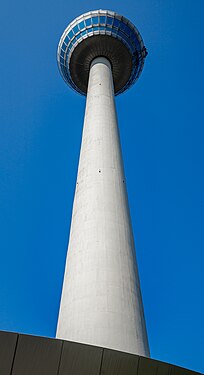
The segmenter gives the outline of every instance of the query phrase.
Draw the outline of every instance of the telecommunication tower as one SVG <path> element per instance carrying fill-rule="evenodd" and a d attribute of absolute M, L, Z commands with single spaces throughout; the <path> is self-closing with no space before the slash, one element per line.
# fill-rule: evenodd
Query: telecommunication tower
<path fill-rule="evenodd" d="M 59 69 L 63 78 L 68 85 L 81 94 L 87 96 L 82 140 L 73 208 L 68 250 L 57 330 L 57 338 L 100 346 L 145 356 L 150 356 L 144 316 L 131 222 L 128 203 L 114 96 L 123 92 L 133 85 L 141 73 L 146 55 L 146 50 L 139 32 L 129 20 L 115 12 L 104 10 L 98 10 L 83 14 L 68 25 L 60 39 L 57 55 Z"/>

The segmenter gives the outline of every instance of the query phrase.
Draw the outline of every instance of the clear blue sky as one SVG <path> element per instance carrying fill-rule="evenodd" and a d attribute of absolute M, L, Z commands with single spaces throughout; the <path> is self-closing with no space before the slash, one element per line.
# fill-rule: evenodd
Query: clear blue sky
<path fill-rule="evenodd" d="M 56 48 L 62 32 L 71 20 L 82 13 L 91 9 L 104 8 L 115 10 L 129 18 L 137 26 L 143 37 L 149 53 L 142 75 L 134 87 L 116 99 L 129 198 L 137 252 L 149 339 L 152 357 L 204 372 L 204 292 L 203 252 L 204 242 L 203 228 L 204 220 L 204 179 L 203 172 L 204 150 L 203 91 L 204 29 L 203 24 L 204 0 L 103 0 L 72 1 L 66 0 L 12 0 L 1 3 L 1 39 L 0 165 L 0 329 L 54 337 L 55 333 L 61 290 L 80 145 L 85 100 L 65 85 L 58 71 L 56 61 Z"/>

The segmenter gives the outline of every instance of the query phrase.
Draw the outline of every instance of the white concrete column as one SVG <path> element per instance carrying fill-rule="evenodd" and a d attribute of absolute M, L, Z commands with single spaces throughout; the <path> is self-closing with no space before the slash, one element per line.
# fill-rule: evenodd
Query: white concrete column
<path fill-rule="evenodd" d="M 136 261 L 134 243 L 129 212 L 126 190 L 116 112 L 115 108 L 113 83 L 110 63 L 106 58 L 100 57 L 91 62 L 84 125 L 76 188 L 73 208 L 69 242 L 57 331 L 58 338 L 90 344 L 142 355 L 149 356 L 149 351 Z"/>

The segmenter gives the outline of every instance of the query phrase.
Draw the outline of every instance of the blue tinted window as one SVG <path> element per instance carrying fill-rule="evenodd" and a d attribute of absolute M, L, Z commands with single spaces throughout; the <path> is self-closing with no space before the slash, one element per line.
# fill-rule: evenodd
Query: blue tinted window
<path fill-rule="evenodd" d="M 107 17 L 107 23 L 108 25 L 112 25 L 113 21 L 113 18 Z"/>
<path fill-rule="evenodd" d="M 111 29 L 112 34 L 117 35 L 118 34 L 118 30 L 116 29 Z"/>
<path fill-rule="evenodd" d="M 119 35 L 123 40 L 127 42 L 128 45 L 132 51 L 134 50 L 130 42 L 130 41 L 122 31 L 118 30 L 117 35 Z"/>
<path fill-rule="evenodd" d="M 113 24 L 113 26 L 118 28 L 120 24 L 120 21 L 116 19 L 114 19 Z"/>
<path fill-rule="evenodd" d="M 94 31 L 99 30 L 99 28 L 100 27 L 96 26 L 94 27 Z"/>
<path fill-rule="evenodd" d="M 132 32 L 132 30 L 127 26 L 126 25 L 125 30 L 126 34 L 129 36 L 131 36 Z"/>
<path fill-rule="evenodd" d="M 69 40 L 68 36 L 67 35 L 64 41 L 67 45 L 69 41 Z"/>
<path fill-rule="evenodd" d="M 75 34 L 79 31 L 78 26 L 77 24 L 73 29 L 73 30 Z"/>
<path fill-rule="evenodd" d="M 68 34 L 69 38 L 71 39 L 73 36 L 74 35 L 72 30 L 70 30 L 70 32 Z"/>
<path fill-rule="evenodd" d="M 70 51 L 73 45 L 72 41 L 69 45 L 68 50 Z"/>
<path fill-rule="evenodd" d="M 79 28 L 82 29 L 85 27 L 84 22 L 85 21 L 83 21 L 79 23 Z"/>
<path fill-rule="evenodd" d="M 86 30 L 85 30 L 81 32 L 81 35 L 83 35 L 87 34 Z"/>
<path fill-rule="evenodd" d="M 64 58 L 60 56 L 60 63 L 63 64 L 64 64 Z"/>
<path fill-rule="evenodd" d="M 62 48 L 65 52 L 66 48 L 66 44 L 64 42 L 62 45 Z"/>
<path fill-rule="evenodd" d="M 64 75 L 66 75 L 66 71 L 65 66 L 61 64 L 61 70 Z"/>
<path fill-rule="evenodd" d="M 78 40 L 81 36 L 81 34 L 78 34 L 75 38 L 75 40 Z"/>
<path fill-rule="evenodd" d="M 93 17 L 92 20 L 93 25 L 94 24 L 98 24 L 99 23 L 98 18 L 99 17 Z"/>
<path fill-rule="evenodd" d="M 104 16 L 100 16 L 99 18 L 100 24 L 105 24 L 106 22 L 106 17 Z"/>
<path fill-rule="evenodd" d="M 63 75 L 64 77 L 64 73 L 63 66 L 64 65 L 60 64 L 61 72 Z"/>
<path fill-rule="evenodd" d="M 126 26 L 122 21 L 120 24 L 120 28 L 121 30 L 125 30 L 125 26 Z"/>
<path fill-rule="evenodd" d="M 86 26 L 91 26 L 91 18 L 87 19 L 85 21 Z"/>
<path fill-rule="evenodd" d="M 106 27 L 105 30 L 110 31 L 112 32 L 112 28 L 108 27 Z"/>
<path fill-rule="evenodd" d="M 135 34 L 131 36 L 133 37 L 131 39 L 133 40 L 137 47 L 139 47 L 139 43 L 137 38 Z"/>

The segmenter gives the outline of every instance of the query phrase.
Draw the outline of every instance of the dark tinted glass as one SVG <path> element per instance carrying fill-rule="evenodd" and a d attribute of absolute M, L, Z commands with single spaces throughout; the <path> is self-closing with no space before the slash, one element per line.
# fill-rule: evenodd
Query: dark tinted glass
<path fill-rule="evenodd" d="M 74 35 L 72 30 L 70 30 L 70 32 L 68 34 L 69 38 L 71 39 L 73 36 Z"/>
<path fill-rule="evenodd" d="M 67 35 L 64 41 L 67 45 L 69 41 L 69 40 L 68 36 Z"/>
<path fill-rule="evenodd" d="M 100 23 L 101 24 L 105 24 L 106 22 L 106 17 L 105 16 L 101 16 L 99 17 Z"/>
<path fill-rule="evenodd" d="M 90 19 L 86 19 L 85 22 L 86 26 L 91 26 L 91 19 L 89 18 Z"/>
<path fill-rule="evenodd" d="M 84 22 L 85 21 L 83 21 L 79 23 L 79 28 L 82 29 L 85 27 Z"/>
<path fill-rule="evenodd" d="M 73 29 L 73 30 L 75 34 L 79 31 L 78 26 L 77 24 Z"/>
<path fill-rule="evenodd" d="M 120 23 L 120 21 L 116 19 L 114 19 L 113 24 L 114 27 L 119 27 Z"/>
<path fill-rule="evenodd" d="M 92 20 L 93 25 L 94 24 L 98 24 L 99 23 L 98 18 L 99 17 L 93 17 Z"/>
<path fill-rule="evenodd" d="M 107 17 L 107 23 L 108 25 L 112 25 L 113 21 L 113 18 L 109 17 Z"/>

